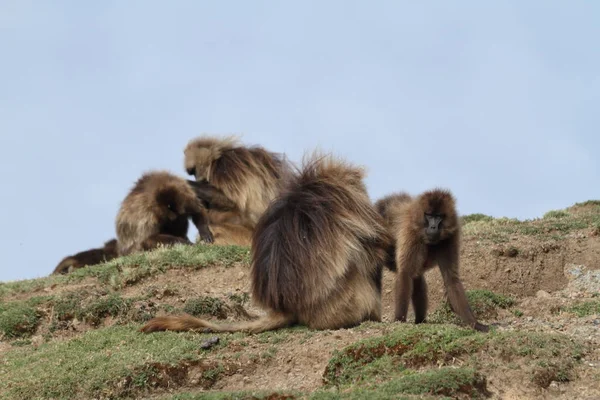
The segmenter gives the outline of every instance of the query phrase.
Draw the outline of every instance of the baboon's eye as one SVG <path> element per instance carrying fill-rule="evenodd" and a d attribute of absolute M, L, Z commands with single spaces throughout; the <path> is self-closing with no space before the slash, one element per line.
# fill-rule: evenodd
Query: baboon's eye
<path fill-rule="evenodd" d="M 174 210 L 174 206 L 171 204 L 169 204 L 168 203 L 167 208 L 172 211 Z"/>
<path fill-rule="evenodd" d="M 189 175 L 195 175 L 196 171 L 195 168 L 189 168 L 186 170 Z"/>

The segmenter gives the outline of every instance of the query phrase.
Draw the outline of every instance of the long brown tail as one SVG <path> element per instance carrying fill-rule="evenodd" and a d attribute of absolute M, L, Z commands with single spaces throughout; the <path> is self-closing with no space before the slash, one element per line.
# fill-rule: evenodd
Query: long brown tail
<path fill-rule="evenodd" d="M 233 323 L 221 324 L 217 324 L 185 314 L 174 316 L 166 316 L 154 318 L 145 324 L 140 330 L 141 332 L 148 333 L 167 330 L 180 332 L 185 331 L 198 330 L 218 332 L 233 332 L 242 331 L 250 333 L 257 333 L 287 327 L 295 322 L 295 318 L 288 314 L 272 312 L 253 321 L 242 321 Z"/>

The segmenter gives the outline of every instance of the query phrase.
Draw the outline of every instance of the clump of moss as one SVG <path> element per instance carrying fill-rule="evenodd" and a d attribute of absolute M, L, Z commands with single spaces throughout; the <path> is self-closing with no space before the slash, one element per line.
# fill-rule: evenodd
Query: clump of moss
<path fill-rule="evenodd" d="M 540 361 L 534 369 L 532 376 L 532 382 L 538 386 L 544 388 L 548 388 L 553 381 L 560 382 L 567 382 L 573 379 L 572 363 L 565 364 L 549 363 L 545 361 Z"/>
<path fill-rule="evenodd" d="M 228 297 L 231 302 L 235 304 L 240 306 L 244 306 L 249 300 L 249 294 L 246 292 L 242 292 L 241 294 L 235 293 L 229 295 Z"/>
<path fill-rule="evenodd" d="M 498 313 L 498 308 L 507 309 L 515 304 L 515 300 L 507 296 L 497 294 L 487 290 L 473 290 L 465 292 L 470 306 L 477 319 L 487 320 L 497 317 Z M 446 301 L 431 314 L 428 319 L 430 323 L 444 323 L 461 324 L 461 321 L 451 309 L 448 302 Z"/>
<path fill-rule="evenodd" d="M 189 299 L 186 302 L 183 311 L 191 315 L 196 316 L 207 315 L 214 316 L 220 319 L 224 319 L 227 318 L 227 312 L 225 303 L 221 300 L 217 298 L 211 297 L 205 296 L 207 297 L 200 297 Z"/>
<path fill-rule="evenodd" d="M 126 299 L 117 294 L 110 294 L 106 296 L 95 300 L 88 304 L 80 310 L 77 316 L 80 319 L 94 326 L 99 325 L 103 319 L 110 316 L 115 317 L 126 314 L 130 309 L 132 303 L 132 299 Z"/>
<path fill-rule="evenodd" d="M 54 319 L 58 322 L 62 322 L 69 321 L 82 314 L 82 302 L 84 298 L 85 294 L 81 292 L 72 292 L 64 295 L 58 298 L 53 301 L 53 315 Z"/>
<path fill-rule="evenodd" d="M 435 368 L 443 367 L 459 358 L 464 368 L 480 370 L 482 366 L 478 364 L 476 354 L 483 352 L 506 364 L 514 362 L 524 366 L 524 376 L 529 375 L 533 382 L 543 382 L 545 375 L 555 378 L 568 379 L 572 373 L 575 363 L 579 361 L 586 350 L 584 346 L 565 335 L 528 332 L 499 332 L 495 331 L 485 334 L 451 325 L 441 325 L 425 324 L 413 325 L 401 324 L 398 328 L 380 337 L 364 339 L 335 352 L 329 362 L 323 375 L 323 380 L 326 387 L 362 387 L 379 386 L 384 382 L 401 379 L 411 374 L 416 374 L 412 379 L 423 379 L 426 383 L 432 375 L 419 376 Z M 534 360 L 544 360 L 547 364 L 544 369 L 540 366 L 533 368 Z M 481 380 L 471 375 L 475 382 Z M 552 366 L 562 366 L 558 370 Z"/>
<path fill-rule="evenodd" d="M 377 361 L 384 366 L 383 370 L 400 369 L 399 365 L 406 367 L 411 367 L 424 365 L 440 359 L 445 360 L 467 352 L 477 351 L 481 344 L 475 340 L 470 346 L 462 348 L 456 345 L 457 339 L 474 335 L 475 331 L 452 326 L 445 326 L 426 324 L 419 325 L 404 325 L 390 333 L 381 337 L 365 339 L 349 346 L 340 351 L 335 351 L 326 368 L 323 378 L 327 385 L 340 385 L 361 382 L 368 378 L 370 374 L 365 374 L 365 368 L 386 355 L 392 358 L 382 361 Z"/>
<path fill-rule="evenodd" d="M 448 396 L 455 397 L 460 394 L 465 394 L 470 396 L 470 398 L 479 398 L 487 394 L 487 382 L 486 377 L 476 372 L 473 368 L 460 368 L 444 367 L 439 369 L 431 370 L 420 373 L 414 373 L 408 374 L 384 384 L 384 385 L 376 390 L 380 392 L 410 394 L 417 395 L 426 394 Z"/>
<path fill-rule="evenodd" d="M 543 219 L 557 219 L 569 217 L 569 213 L 563 210 L 552 210 L 547 212 L 543 215 Z"/>
<path fill-rule="evenodd" d="M 199 348 L 209 335 L 186 333 L 162 332 L 156 335 L 149 335 L 138 332 L 139 324 L 95 329 L 69 340 L 51 341 L 34 348 L 30 346 L 13 348 L 3 353 L 3 359 L 0 365 L 0 398 L 22 399 L 31 398 L 50 399 L 65 398 L 141 398 L 149 390 L 156 387 L 173 387 L 187 382 L 190 367 L 205 374 L 198 383 L 203 387 L 210 387 L 224 370 L 221 360 L 207 360 L 198 356 Z"/>
<path fill-rule="evenodd" d="M 0 333 L 2 337 L 11 339 L 27 337 L 34 333 L 40 321 L 42 314 L 31 301 L 17 301 L 0 304 Z"/>
<path fill-rule="evenodd" d="M 487 215 L 480 213 L 473 213 L 475 214 L 470 214 L 462 216 L 461 219 L 463 224 L 467 224 L 473 222 L 485 222 L 492 221 L 494 218 L 488 215 Z"/>

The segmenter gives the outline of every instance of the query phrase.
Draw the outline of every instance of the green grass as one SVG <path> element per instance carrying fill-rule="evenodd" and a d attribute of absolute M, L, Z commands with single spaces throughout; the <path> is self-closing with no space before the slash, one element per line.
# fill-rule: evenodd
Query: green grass
<path fill-rule="evenodd" d="M 227 314 L 226 307 L 225 303 L 221 300 L 217 298 L 205 296 L 204 297 L 200 297 L 189 299 L 186 302 L 183 311 L 191 315 L 196 316 L 201 316 L 206 315 L 215 316 L 221 319 L 227 318 Z"/>
<path fill-rule="evenodd" d="M 588 201 L 577 203 L 573 206 L 573 208 L 582 207 L 598 207 L 600 210 L 600 200 L 588 200 Z"/>
<path fill-rule="evenodd" d="M 35 332 L 41 319 L 42 314 L 37 307 L 40 301 L 35 298 L 24 301 L 18 301 L 7 303 L 0 303 L 0 338 L 11 339 L 28 337 Z"/>
<path fill-rule="evenodd" d="M 221 392 L 199 393 L 182 393 L 174 395 L 170 395 L 160 398 L 164 400 L 284 400 L 300 398 L 304 398 L 305 395 L 295 392 L 287 392 L 259 391 L 242 391 L 240 392 Z"/>
<path fill-rule="evenodd" d="M 514 305 L 515 301 L 510 297 L 494 293 L 487 290 L 471 290 L 466 292 L 467 298 L 470 306 L 477 319 L 486 320 L 495 318 L 498 314 L 498 308 L 506 309 Z M 445 323 L 462 324 L 457 315 L 450 309 L 449 303 L 445 301 L 428 317 L 428 321 L 432 323 Z"/>
<path fill-rule="evenodd" d="M 64 341 L 45 343 L 36 348 L 30 346 L 13 348 L 3 354 L 3 361 L 0 365 L 0 398 L 59 398 L 63 399 L 135 396 L 150 388 L 157 387 L 175 386 L 185 380 L 187 368 L 201 368 L 203 372 L 202 376 L 208 385 L 217 378 L 222 371 L 222 366 L 217 363 L 198 365 L 202 357 L 201 343 L 211 335 L 193 334 L 180 334 L 169 332 L 148 335 L 137 332 L 138 326 L 129 325 L 104 328 L 88 332 L 75 339 Z M 223 344 L 218 344 L 213 349 L 221 348 Z"/>
<path fill-rule="evenodd" d="M 476 214 L 470 214 L 462 216 L 461 219 L 463 224 L 467 224 L 473 222 L 488 222 L 493 220 L 494 218 L 490 216 L 484 214 L 478 213 L 474 213 Z"/>
<path fill-rule="evenodd" d="M 227 317 L 232 308 L 221 299 L 210 297 L 201 297 L 189 299 L 182 308 L 173 307 L 166 304 L 160 305 L 147 298 L 148 296 L 128 298 L 122 296 L 117 292 L 102 290 L 82 290 L 67 292 L 60 295 L 36 297 L 23 301 L 13 301 L 0 304 L 0 337 L 8 339 L 26 338 L 36 331 L 38 326 L 48 324 L 48 331 L 43 334 L 51 336 L 58 331 L 71 328 L 73 320 L 77 320 L 92 327 L 101 326 L 108 317 L 112 318 L 112 322 L 121 325 L 133 322 L 145 322 L 154 317 L 161 310 L 170 313 L 186 312 L 193 315 L 215 316 L 222 319 Z"/>
<path fill-rule="evenodd" d="M 566 218 L 570 216 L 571 215 L 567 212 L 563 210 L 551 210 L 553 211 L 549 211 L 544 214 L 543 219 L 553 219 Z"/>
<path fill-rule="evenodd" d="M 576 204 L 564 210 L 555 210 L 547 212 L 542 218 L 522 221 L 512 218 L 494 218 L 481 214 L 470 214 L 462 217 L 464 235 L 476 237 L 480 240 L 488 240 L 495 243 L 501 243 L 508 242 L 513 236 L 534 236 L 539 239 L 560 240 L 573 231 L 597 227 L 600 230 L 600 200 L 590 200 L 585 202 Z"/>
<path fill-rule="evenodd" d="M 130 309 L 133 299 L 126 299 L 117 294 L 113 294 L 97 299 L 95 299 L 81 309 L 77 316 L 80 319 L 91 325 L 96 326 L 102 322 L 104 318 L 111 316 L 111 317 L 115 317 L 126 314 Z"/>
<path fill-rule="evenodd" d="M 544 360 L 550 365 L 562 365 L 563 375 L 568 376 L 577 361 L 581 359 L 585 348 L 565 335 L 524 332 L 493 332 L 484 334 L 450 325 L 424 324 L 418 325 L 400 324 L 396 329 L 380 337 L 364 339 L 335 352 L 329 362 L 323 376 L 326 387 L 367 387 L 380 384 L 409 374 L 422 373 L 435 366 L 443 366 L 457 359 L 461 360 L 465 368 L 478 368 L 476 354 L 482 352 L 500 360 L 505 364 L 521 361 L 525 365 L 531 365 L 533 360 Z M 535 382 L 534 377 L 542 371 L 538 368 L 528 368 L 524 371 Z"/>
<path fill-rule="evenodd" d="M 487 392 L 485 378 L 471 368 L 455 368 L 446 367 L 420 373 L 411 373 L 405 374 L 382 384 L 365 387 L 353 388 L 349 391 L 335 392 L 320 390 L 310 393 L 303 393 L 291 391 L 283 392 L 261 391 L 254 392 L 214 393 L 179 394 L 172 396 L 165 396 L 163 400 L 251 400 L 266 399 L 273 400 L 296 399 L 327 400 L 353 400 L 372 399 L 376 400 L 399 399 L 438 399 L 442 396 L 456 397 L 460 395 L 471 398 L 482 398 Z"/>
<path fill-rule="evenodd" d="M 404 394 L 419 395 L 429 394 L 455 397 L 460 394 L 467 395 L 471 398 L 482 398 L 487 392 L 486 386 L 487 386 L 486 378 L 477 372 L 472 368 L 460 368 L 445 367 L 437 369 L 420 372 L 407 373 L 382 384 L 372 385 L 362 390 L 355 390 L 349 398 L 361 399 L 362 398 L 391 398 L 398 393 Z"/>
<path fill-rule="evenodd" d="M 522 221 L 516 219 L 502 218 L 498 218 L 488 221 L 475 221 L 464 225 L 463 230 L 465 236 L 477 237 L 478 240 L 488 240 L 495 243 L 504 243 L 509 241 L 511 237 L 518 236 L 533 236 L 540 240 L 559 240 L 563 238 L 568 234 L 575 231 L 597 226 L 600 226 L 600 209 L 598 210 L 589 211 L 574 214 L 563 217 L 555 217 L 562 214 L 558 212 L 552 213 L 551 217 Z"/>
<path fill-rule="evenodd" d="M 12 282 L 0 283 L 0 298 L 19 293 L 35 292 L 54 285 L 61 285 L 82 281 L 86 279 L 94 279 L 104 285 L 109 285 L 114 289 L 118 289 L 128 285 L 134 284 L 145 278 L 165 272 L 170 269 L 179 268 L 199 269 L 212 265 L 220 265 L 231 266 L 237 263 L 249 263 L 249 248 L 240 246 L 218 246 L 198 244 L 191 246 L 178 245 L 171 247 L 160 248 L 150 252 L 139 253 L 115 259 L 105 263 L 79 269 L 68 275 L 54 275 L 42 278 Z"/>
<path fill-rule="evenodd" d="M 583 317 L 591 315 L 600 315 L 600 300 L 593 300 L 581 302 L 572 306 L 562 308 L 562 311 L 570 312 L 575 314 L 579 317 Z"/>
<path fill-rule="evenodd" d="M 118 317 L 122 320 L 117 322 L 124 323 L 132 321 L 143 321 L 152 317 L 154 312 L 147 316 L 143 315 L 145 310 L 133 310 L 133 303 L 139 299 L 129 298 L 125 298 L 117 293 L 108 293 L 104 295 L 98 294 L 93 294 L 83 291 L 71 292 L 54 298 L 49 302 L 53 309 L 53 319 L 51 322 L 51 329 L 53 330 L 68 326 L 67 322 L 77 319 L 92 326 L 98 326 L 108 317 Z"/>

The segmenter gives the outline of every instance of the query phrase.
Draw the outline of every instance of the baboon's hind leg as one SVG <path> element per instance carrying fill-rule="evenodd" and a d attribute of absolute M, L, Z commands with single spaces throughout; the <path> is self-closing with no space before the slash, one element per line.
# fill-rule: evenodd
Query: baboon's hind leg
<path fill-rule="evenodd" d="M 425 322 L 427 311 L 428 300 L 427 291 L 427 287 L 424 275 L 419 277 L 413 278 L 413 283 L 412 302 L 415 315 L 415 323 L 417 324 Z"/>

